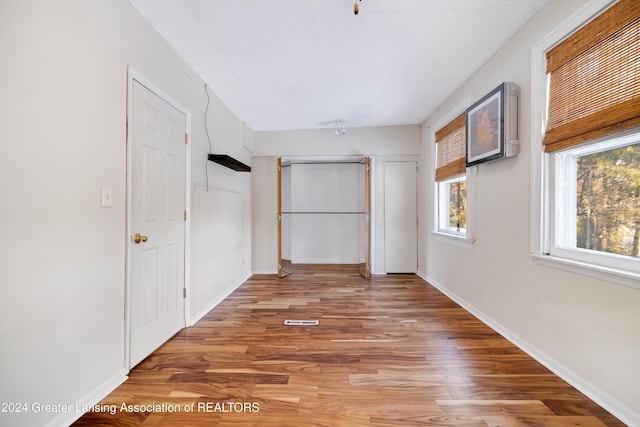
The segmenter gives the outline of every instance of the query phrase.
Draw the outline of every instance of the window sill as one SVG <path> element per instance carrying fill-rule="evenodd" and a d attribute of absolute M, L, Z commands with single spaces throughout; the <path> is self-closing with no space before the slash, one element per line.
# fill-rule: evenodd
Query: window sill
<path fill-rule="evenodd" d="M 441 232 L 434 231 L 430 233 L 434 239 L 437 240 L 453 244 L 459 246 L 467 248 L 472 248 L 474 243 L 475 239 L 465 236 L 460 236 L 452 234 Z"/>
<path fill-rule="evenodd" d="M 589 277 L 640 290 L 640 274 L 631 272 L 573 260 L 550 255 L 538 254 L 531 254 L 537 264 Z"/>

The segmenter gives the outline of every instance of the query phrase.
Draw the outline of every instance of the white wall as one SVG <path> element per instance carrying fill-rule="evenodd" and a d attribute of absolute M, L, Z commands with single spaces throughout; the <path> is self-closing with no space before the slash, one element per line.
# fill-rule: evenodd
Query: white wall
<path fill-rule="evenodd" d="M 420 126 L 414 125 L 412 126 L 396 126 L 365 128 L 352 128 L 344 135 L 335 135 L 332 128 L 326 129 L 283 131 L 273 131 L 255 132 L 254 139 L 255 147 L 254 156 L 358 156 L 371 155 L 417 155 L 420 151 Z"/>
<path fill-rule="evenodd" d="M 359 163 L 318 163 L 314 164 L 291 164 L 291 212 L 291 246 L 293 263 L 358 264 L 360 259 L 360 224 L 364 217 L 355 213 L 364 211 L 364 183 L 361 177 L 363 173 Z"/>
<path fill-rule="evenodd" d="M 587 2 L 580 0 L 552 0 L 535 18 L 518 33 L 423 124 L 421 165 L 433 176 L 431 126 L 439 122 L 457 106 L 467 101 L 474 102 L 503 81 L 514 81 L 522 87 L 520 125 L 523 150 L 517 157 L 479 166 L 477 173 L 470 173 L 468 195 L 472 210 L 470 220 L 475 243 L 469 248 L 431 235 L 433 220 L 433 187 L 431 179 L 420 180 L 420 272 L 428 279 L 511 339 L 526 349 L 628 423 L 640 425 L 640 330 L 640 291 L 611 283 L 538 265 L 529 253 L 532 208 L 530 187 L 531 173 L 531 48 Z M 474 292 L 472 284 L 475 280 L 479 291 Z"/>
<path fill-rule="evenodd" d="M 208 150 L 203 121 L 206 98 L 202 81 L 139 15 L 126 0 L 8 0 L 0 3 L 0 54 L 2 62 L 0 85 L 0 252 L 0 401 L 69 405 L 95 402 L 125 378 L 124 349 L 125 254 L 126 124 L 127 68 L 128 64 L 192 112 L 192 179 L 191 237 L 218 220 L 216 212 L 200 211 L 195 188 L 205 186 L 205 167 L 209 168 L 209 185 L 238 195 L 242 217 L 233 236 L 241 239 L 243 266 L 220 267 L 224 281 L 213 282 L 197 276 L 198 265 L 228 254 L 203 255 L 192 245 L 190 254 L 200 262 L 194 265 L 190 313 L 196 314 L 230 291 L 251 269 L 250 177 L 205 164 Z M 253 134 L 213 94 L 209 127 L 215 151 L 224 152 L 250 164 L 250 153 L 242 145 L 252 146 Z M 0 424 L 13 426 L 62 425 L 81 415 L 30 411 L 25 414 L 0 414 Z M 100 208 L 100 190 L 103 185 L 113 188 L 113 208 Z"/>
<path fill-rule="evenodd" d="M 358 156 L 372 156 L 372 251 L 372 273 L 384 273 L 384 226 L 383 222 L 384 202 L 382 194 L 384 178 L 384 161 L 416 161 L 420 150 L 420 126 L 400 126 L 395 127 L 359 128 L 349 129 L 347 135 L 334 135 L 333 129 L 255 132 L 254 137 L 255 147 L 253 163 L 253 197 L 254 251 L 253 256 L 254 272 L 271 273 L 277 272 L 277 198 L 276 157 L 281 156 L 290 157 L 297 156 L 313 158 L 323 157 Z"/>
<path fill-rule="evenodd" d="M 207 115 L 207 139 L 203 120 L 198 122 L 199 128 L 192 130 L 202 132 L 194 144 L 200 144 L 196 153 L 192 153 L 192 206 L 194 210 L 192 217 L 191 291 L 189 323 L 193 324 L 207 313 L 252 274 L 252 262 L 251 173 L 238 172 L 207 160 L 206 153 L 227 154 L 247 164 L 251 165 L 251 153 L 248 148 L 253 146 L 253 132 L 232 113 L 209 88 L 210 103 Z M 201 117 L 204 116 L 205 97 L 200 107 Z"/>
<path fill-rule="evenodd" d="M 257 274 L 276 274 L 278 261 L 277 246 L 278 237 L 277 220 L 277 166 L 275 157 L 254 157 L 252 161 L 252 204 L 253 238 L 252 242 L 253 254 L 253 271 Z M 257 131 L 256 136 L 260 135 Z"/>

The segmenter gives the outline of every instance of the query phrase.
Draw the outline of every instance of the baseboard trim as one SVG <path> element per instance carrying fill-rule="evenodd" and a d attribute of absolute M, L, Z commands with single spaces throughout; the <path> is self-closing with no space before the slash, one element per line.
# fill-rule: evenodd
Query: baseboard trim
<path fill-rule="evenodd" d="M 440 283 L 422 272 L 418 272 L 417 275 L 451 299 L 473 315 L 544 366 L 591 399 L 624 423 L 630 426 L 640 426 L 640 415 L 608 394 L 567 367 L 515 334 L 503 325 L 487 315 Z"/>
<path fill-rule="evenodd" d="M 128 379 L 126 367 L 123 367 L 92 391 L 88 394 L 75 402 L 73 408 L 84 408 L 91 407 L 97 404 Z M 72 412 L 62 413 L 47 423 L 44 427 L 55 427 L 59 426 L 70 425 L 76 421 L 86 413 L 86 411 L 70 411 Z"/>
<path fill-rule="evenodd" d="M 250 273 L 244 277 L 238 282 L 234 285 L 233 285 L 231 289 L 221 296 L 213 300 L 203 309 L 190 318 L 190 322 L 187 327 L 193 326 L 195 324 L 205 316 L 215 307 L 223 301 L 240 286 L 245 282 L 251 277 L 253 273 Z"/>

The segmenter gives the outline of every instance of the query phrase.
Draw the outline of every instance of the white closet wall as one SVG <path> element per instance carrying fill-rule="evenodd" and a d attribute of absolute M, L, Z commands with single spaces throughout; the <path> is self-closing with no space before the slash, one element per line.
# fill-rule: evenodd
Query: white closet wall
<path fill-rule="evenodd" d="M 291 164 L 291 202 L 292 238 L 291 242 L 293 263 L 320 263 L 359 264 L 359 235 L 361 214 L 364 210 L 364 184 L 359 163 L 309 163 L 309 164 Z"/>

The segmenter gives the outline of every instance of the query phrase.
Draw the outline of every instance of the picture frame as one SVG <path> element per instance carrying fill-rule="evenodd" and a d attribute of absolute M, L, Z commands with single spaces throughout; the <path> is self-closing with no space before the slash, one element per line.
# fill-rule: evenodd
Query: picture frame
<path fill-rule="evenodd" d="M 466 110 L 466 166 L 468 167 L 505 157 L 505 82 L 480 99 Z"/>

